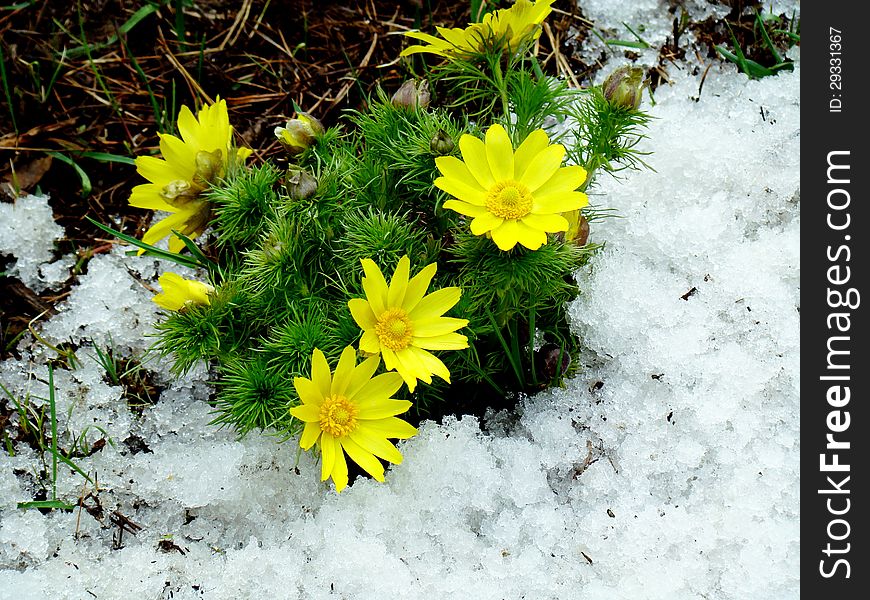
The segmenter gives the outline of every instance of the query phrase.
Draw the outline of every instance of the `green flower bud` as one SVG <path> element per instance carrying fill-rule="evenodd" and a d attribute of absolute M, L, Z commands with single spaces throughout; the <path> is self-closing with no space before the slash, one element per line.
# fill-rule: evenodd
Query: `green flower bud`
<path fill-rule="evenodd" d="M 642 98 L 642 92 L 645 86 L 643 79 L 644 74 L 641 68 L 624 65 L 616 70 L 608 76 L 602 85 L 602 91 L 605 97 L 612 105 L 632 109 L 638 109 Z"/>
<path fill-rule="evenodd" d="M 313 143 L 317 137 L 323 134 L 325 130 L 321 122 L 308 113 L 300 112 L 297 117 L 288 121 L 285 127 L 275 127 L 274 132 L 279 141 L 291 155 L 296 155 L 301 153 Z"/>
<path fill-rule="evenodd" d="M 428 81 L 424 79 L 419 82 L 412 80 L 405 81 L 401 87 L 394 94 L 391 99 L 392 105 L 398 108 L 412 109 L 421 108 L 426 108 L 429 104 L 431 98 Z"/>
<path fill-rule="evenodd" d="M 195 159 L 195 172 L 193 180 L 194 184 L 200 184 L 205 188 L 221 175 L 224 167 L 223 150 L 217 149 L 211 152 L 202 150 L 197 152 Z"/>
<path fill-rule="evenodd" d="M 294 200 L 303 200 L 311 197 L 316 193 L 318 186 L 318 181 L 313 175 L 304 170 L 292 167 L 288 171 L 288 176 L 286 180 L 286 187 L 290 197 Z"/>
<path fill-rule="evenodd" d="M 441 156 L 447 155 L 451 153 L 455 146 L 454 142 L 446 132 L 440 129 L 430 141 L 430 149 L 432 153 Z"/>

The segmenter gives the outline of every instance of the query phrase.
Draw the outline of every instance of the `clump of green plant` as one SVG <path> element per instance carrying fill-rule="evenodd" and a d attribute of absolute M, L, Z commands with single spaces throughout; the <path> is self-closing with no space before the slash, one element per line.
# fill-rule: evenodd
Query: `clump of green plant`
<path fill-rule="evenodd" d="M 405 49 L 408 70 L 425 69 L 429 79 L 414 77 L 391 96 L 382 91 L 340 125 L 327 129 L 310 114 L 301 113 L 274 131 L 293 162 L 284 173 L 269 164 L 245 165 L 248 150 L 235 147 L 224 100 L 201 109 L 197 115 L 182 107 L 177 125 L 182 137 L 162 136 L 164 159 L 141 157 L 136 163 L 149 182 L 133 190 L 132 205 L 170 212 L 138 241 L 124 236 L 146 252 L 204 270 L 204 281 L 165 272 L 155 302 L 167 312 L 158 327 L 157 351 L 173 358 L 176 372 L 184 373 L 200 360 L 214 364 L 218 374 L 214 424 L 232 427 L 241 435 L 257 429 L 284 438 L 298 436 L 303 450 L 317 445 L 323 460 L 322 478 L 332 477 L 339 492 L 348 482 L 347 456 L 375 479 L 383 479 L 383 461 L 398 463 L 402 457 L 387 438 L 409 438 L 417 429 L 395 416 L 413 408 L 411 420 L 508 404 L 522 396 L 559 384 L 574 369 L 581 342 L 567 324 L 565 305 L 580 293 L 573 275 L 601 246 L 588 242 L 589 222 L 603 213 L 589 206 L 586 191 L 599 173 L 644 165 L 636 145 L 649 118 L 629 98 L 640 97 L 641 81 L 631 76 L 607 89 L 576 90 L 543 74 L 531 49 L 553 0 L 526 1 L 488 14 L 464 30 L 452 30 L 446 39 L 415 31 L 407 35 L 426 43 Z M 192 241 L 212 225 L 205 253 Z M 169 236 L 169 253 L 152 244 Z M 436 64 L 426 65 L 418 54 L 434 55 Z"/>

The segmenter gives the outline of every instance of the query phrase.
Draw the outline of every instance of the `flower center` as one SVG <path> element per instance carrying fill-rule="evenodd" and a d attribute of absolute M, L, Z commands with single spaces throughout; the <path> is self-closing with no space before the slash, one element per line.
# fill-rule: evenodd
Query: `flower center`
<path fill-rule="evenodd" d="M 356 417 L 358 412 L 357 407 L 352 403 L 343 395 L 328 396 L 321 405 L 319 422 L 321 430 L 337 438 L 345 436 L 356 429 L 357 425 L 357 421 Z"/>
<path fill-rule="evenodd" d="M 506 219 L 518 219 L 528 215 L 531 211 L 533 202 L 531 193 L 527 187 L 521 183 L 513 180 L 497 182 L 489 191 L 486 198 L 486 207 L 488 211 L 496 216 Z"/>
<path fill-rule="evenodd" d="M 394 308 L 386 311 L 381 315 L 375 327 L 375 331 L 381 344 L 394 351 L 402 350 L 410 345 L 412 334 L 412 328 L 410 320 L 406 312 L 400 308 Z"/>

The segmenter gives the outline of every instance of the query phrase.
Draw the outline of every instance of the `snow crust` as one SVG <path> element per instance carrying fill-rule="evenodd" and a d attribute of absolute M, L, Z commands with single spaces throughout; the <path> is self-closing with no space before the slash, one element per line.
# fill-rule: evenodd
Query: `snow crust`
<path fill-rule="evenodd" d="M 7 274 L 18 278 L 27 286 L 37 293 L 49 288 L 55 288 L 67 280 L 70 275 L 69 269 L 75 263 L 70 256 L 52 263 L 55 242 L 64 236 L 64 229 L 54 221 L 52 210 L 48 203 L 48 197 L 29 195 L 17 199 L 12 203 L 0 202 L 0 255 L 10 255 L 15 258 Z"/>
<path fill-rule="evenodd" d="M 620 217 L 593 222 L 592 240 L 606 240 L 607 248 L 578 277 L 584 294 L 569 307 L 573 326 L 588 347 L 582 373 L 565 387 L 527 399 L 516 412 L 488 415 L 486 433 L 473 417 L 424 423 L 418 436 L 400 444 L 405 463 L 389 470 L 386 484 L 360 479 L 340 495 L 319 481 L 319 465 L 309 455 L 255 434 L 241 441 L 210 425 L 208 373 L 202 368 L 171 384 L 139 417 L 122 399 L 122 389 L 104 381 L 91 344 L 113 344 L 126 356 L 143 356 L 156 310 L 142 281 L 153 282 L 159 268 L 152 259 L 124 257 L 120 252 L 94 257 L 59 314 L 42 327 L 45 338 L 79 344 L 80 369 L 55 371 L 60 427 L 94 442 L 105 430 L 115 443 L 75 462 L 98 480 L 102 513 L 17 510 L 15 503 L 32 499 L 40 457 L 19 443 L 14 457 L 0 451 L 0 599 L 161 598 L 186 599 L 295 598 L 656 599 L 786 599 L 799 595 L 799 139 L 799 59 L 794 72 L 752 82 L 729 65 L 711 68 L 699 97 L 700 74 L 672 71 L 673 86 L 658 88 L 646 149 L 655 172 L 628 172 L 623 179 L 601 178 L 593 201 L 616 209 Z M 14 394 L 41 406 L 48 396 L 46 360 L 54 353 L 26 338 L 20 359 L 0 363 L 0 381 Z M 57 496 L 72 502 L 93 486 L 61 464 Z M 113 510 L 142 528 L 118 538 Z M 50 215 L 37 207 L 26 222 L 48 232 Z M 612 19 L 627 20 L 657 3 L 634 3 Z M 586 0 L 587 17 L 602 2 Z M 166 366 L 150 365 L 168 381 Z"/>

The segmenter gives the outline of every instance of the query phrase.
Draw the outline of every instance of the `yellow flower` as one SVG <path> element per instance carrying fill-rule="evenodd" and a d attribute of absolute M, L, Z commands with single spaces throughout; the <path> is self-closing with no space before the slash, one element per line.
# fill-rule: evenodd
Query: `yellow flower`
<path fill-rule="evenodd" d="M 215 291 L 212 286 L 195 280 L 188 280 L 173 272 L 166 272 L 160 276 L 158 282 L 164 291 L 151 299 L 162 308 L 172 311 L 177 311 L 189 305 L 210 305 L 209 295 Z"/>
<path fill-rule="evenodd" d="M 348 470 L 344 453 L 378 481 L 384 481 L 384 469 L 378 457 L 398 465 L 403 457 L 387 438 L 408 439 L 417 433 L 416 428 L 394 416 L 408 410 L 412 402 L 390 398 L 402 385 L 402 378 L 396 373 L 387 373 L 372 377 L 380 364 L 380 357 L 371 357 L 356 366 L 356 353 L 352 347 L 345 347 L 333 375 L 323 353 L 318 348 L 313 351 L 311 378 L 295 377 L 294 384 L 302 404 L 290 409 L 291 415 L 305 423 L 299 446 L 307 450 L 317 443 L 322 458 L 321 479 L 325 480 L 331 476 L 339 493 L 348 484 Z"/>
<path fill-rule="evenodd" d="M 400 52 L 402 56 L 425 52 L 432 53 L 448 58 L 468 55 L 484 51 L 493 44 L 506 45 L 510 52 L 516 51 L 525 41 L 539 37 L 541 30 L 540 25 L 552 10 L 551 5 L 555 0 L 517 0 L 511 8 L 498 10 L 485 15 L 481 23 L 470 24 L 466 29 L 435 27 L 443 39 L 420 32 L 407 32 L 406 36 L 429 43 L 426 45 L 413 45 Z"/>
<path fill-rule="evenodd" d="M 292 155 L 300 154 L 312 144 L 318 136 L 323 134 L 325 130 L 321 122 L 317 119 L 308 113 L 300 112 L 297 117 L 288 121 L 285 127 L 276 127 L 273 132 L 283 147 Z"/>
<path fill-rule="evenodd" d="M 143 236 L 143 242 L 153 244 L 176 230 L 189 237 L 196 237 L 204 231 L 211 215 L 211 205 L 201 195 L 206 188 L 224 175 L 232 147 L 232 128 L 229 123 L 226 101 L 219 98 L 214 105 L 203 107 L 195 118 L 188 107 L 182 106 L 178 119 L 178 128 L 182 139 L 168 134 L 159 134 L 162 158 L 143 156 L 136 158 L 137 172 L 151 182 L 133 187 L 129 203 L 136 207 L 171 212 L 170 216 L 154 224 Z M 184 247 L 183 240 L 173 237 L 169 241 L 169 250 L 176 253 Z M 236 158 L 243 160 L 252 153 L 249 149 L 241 148 L 236 151 Z"/>
<path fill-rule="evenodd" d="M 365 275 L 362 280 L 366 299 L 351 299 L 348 304 L 353 318 L 364 332 L 359 344 L 360 351 L 370 354 L 382 353 L 387 370 L 397 370 L 412 392 L 419 378 L 431 385 L 433 373 L 449 383 L 450 374 L 443 362 L 426 350 L 458 350 L 468 347 L 467 337 L 454 332 L 468 324 L 468 320 L 441 316 L 459 301 L 461 290 L 457 287 L 447 287 L 425 295 L 437 268 L 435 263 L 426 266 L 419 274 L 409 279 L 411 261 L 405 256 L 400 259 L 389 286 L 377 265 L 370 259 L 361 260 Z"/>
<path fill-rule="evenodd" d="M 460 139 L 459 145 L 463 160 L 450 156 L 436 158 L 436 164 L 442 175 L 435 180 L 435 186 L 453 196 L 443 206 L 471 218 L 471 232 L 476 235 L 489 234 L 503 252 L 511 249 L 518 243 L 534 251 L 547 242 L 547 232 L 567 231 L 569 223 L 560 213 L 577 210 L 589 204 L 586 194 L 575 190 L 586 180 L 586 171 L 580 166 L 560 167 L 566 150 L 559 144 L 550 145 L 548 137 L 542 129 L 534 131 L 514 150 L 508 134 L 501 125 L 495 124 L 487 130 L 484 141 L 465 133 Z"/>

